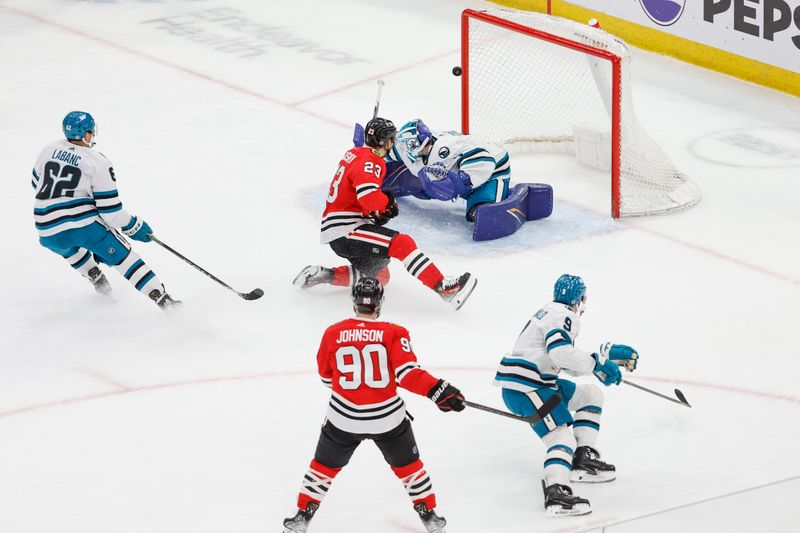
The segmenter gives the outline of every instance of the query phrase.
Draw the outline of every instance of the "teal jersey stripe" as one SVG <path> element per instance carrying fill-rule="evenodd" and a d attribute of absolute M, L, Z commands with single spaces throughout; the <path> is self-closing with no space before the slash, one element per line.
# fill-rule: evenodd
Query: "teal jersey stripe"
<path fill-rule="evenodd" d="M 536 364 L 530 361 L 524 359 L 505 357 L 501 361 L 501 365 L 504 363 L 516 364 L 527 368 L 534 371 L 538 374 L 544 379 L 556 379 L 558 375 L 548 374 L 542 373 Z"/>
<path fill-rule="evenodd" d="M 93 192 L 93 194 L 94 198 L 99 199 L 105 199 L 112 198 L 119 195 L 117 190 L 113 190 L 111 191 Z"/>
<path fill-rule="evenodd" d="M 488 162 L 495 163 L 494 159 L 490 157 L 477 157 L 479 158 L 474 158 L 467 160 L 461 162 L 461 167 L 466 166 L 478 163 L 484 162 Z"/>
<path fill-rule="evenodd" d="M 560 333 L 563 335 L 564 339 L 572 343 L 572 340 L 568 332 L 562 328 L 557 328 L 552 330 L 545 335 L 545 343 L 547 343 L 547 340 L 552 336 L 558 333 Z"/>
<path fill-rule="evenodd" d="M 88 218 L 95 217 L 97 216 L 97 212 L 94 210 L 91 211 L 78 216 L 72 216 L 49 224 L 45 224 L 35 223 L 37 229 L 42 230 L 50 229 L 66 223 L 74 222 Z"/>
<path fill-rule="evenodd" d="M 50 205 L 46 207 L 34 209 L 34 214 L 39 215 L 44 215 L 48 214 L 53 211 L 62 208 L 93 204 L 94 200 L 91 198 L 80 198 L 77 199 Z"/>

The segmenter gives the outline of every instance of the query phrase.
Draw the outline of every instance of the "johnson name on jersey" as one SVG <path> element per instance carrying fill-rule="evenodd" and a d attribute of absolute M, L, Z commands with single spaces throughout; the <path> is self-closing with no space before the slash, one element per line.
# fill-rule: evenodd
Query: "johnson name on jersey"
<path fill-rule="evenodd" d="M 41 237 L 53 235 L 69 229 L 84 227 L 96 221 L 100 221 L 113 228 L 124 228 L 136 220 L 123 207 L 119 199 L 112 164 L 104 155 L 88 147 L 76 145 L 66 140 L 60 140 L 45 147 L 40 154 L 33 169 L 32 186 L 36 192 L 34 210 L 35 225 Z"/>
<path fill-rule="evenodd" d="M 580 331 L 580 317 L 565 304 L 552 302 L 536 312 L 526 325 L 516 342 L 512 354 L 505 356 L 500 363 L 493 383 L 498 386 L 526 392 L 539 387 L 556 387 L 556 381 L 561 369 L 573 375 L 590 375 L 595 368 L 595 360 L 590 354 L 577 348 L 574 343 Z"/>
<path fill-rule="evenodd" d="M 380 190 L 385 173 L 385 161 L 370 148 L 365 146 L 351 149 L 343 157 L 331 183 L 321 223 L 321 243 L 325 244 L 344 236 L 361 224 L 370 222 L 368 216 L 372 211 L 382 212 L 388 206 L 388 197 Z"/>
<path fill-rule="evenodd" d="M 441 164 L 448 170 L 461 170 L 469 174 L 473 189 L 478 187 L 491 179 L 502 179 L 508 177 L 510 173 L 510 164 L 508 152 L 500 146 L 485 142 L 471 135 L 465 135 L 452 131 L 434 133 L 435 140 L 427 158 L 411 156 L 401 143 L 394 146 L 387 156 L 390 161 L 402 161 L 409 170 L 417 177 L 423 167 Z"/>
<path fill-rule="evenodd" d="M 327 412 L 327 419 L 335 426 L 345 431 L 360 434 L 381 434 L 394 428 L 406 418 L 405 402 L 397 394 L 397 386 L 424 396 L 437 383 L 438 379 L 420 368 L 411 346 L 409 334 L 405 328 L 391 323 L 354 318 L 340 322 L 329 327 L 323 336 L 317 356 L 319 375 L 324 384 L 332 389 L 331 397 Z"/>

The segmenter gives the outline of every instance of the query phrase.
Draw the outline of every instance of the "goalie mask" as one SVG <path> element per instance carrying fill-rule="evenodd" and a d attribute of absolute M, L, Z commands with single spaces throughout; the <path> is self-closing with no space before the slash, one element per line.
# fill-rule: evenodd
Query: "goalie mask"
<path fill-rule="evenodd" d="M 377 279 L 369 277 L 361 277 L 354 285 L 351 292 L 354 310 L 358 313 L 367 315 L 372 314 L 379 316 L 384 297 L 384 290 L 382 285 Z"/>
<path fill-rule="evenodd" d="M 578 314 L 582 315 L 584 311 L 586 302 L 586 287 L 581 277 L 568 274 L 564 274 L 555 282 L 553 302 L 561 303 L 571 307 L 576 305 Z"/>
<path fill-rule="evenodd" d="M 424 122 L 420 119 L 416 119 L 403 125 L 399 131 L 396 142 L 400 150 L 405 152 L 410 162 L 414 163 L 420 156 L 425 147 L 432 143 L 433 137 L 430 130 Z"/>

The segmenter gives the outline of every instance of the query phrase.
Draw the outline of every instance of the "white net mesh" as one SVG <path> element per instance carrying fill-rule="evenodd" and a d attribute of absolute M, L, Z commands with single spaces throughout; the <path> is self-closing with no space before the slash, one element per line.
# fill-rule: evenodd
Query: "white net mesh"
<path fill-rule="evenodd" d="M 470 18 L 468 36 L 469 132 L 491 141 L 504 144 L 510 151 L 573 151 L 573 130 L 576 125 L 588 125 L 599 130 L 611 130 L 612 121 L 617 121 L 620 130 L 619 157 L 620 193 L 618 198 L 621 217 L 661 213 L 688 207 L 700 201 L 700 190 L 676 169 L 662 149 L 647 135 L 635 117 L 630 89 L 630 51 L 625 43 L 605 31 L 572 21 L 538 13 L 498 9 L 484 13 L 569 41 L 611 53 L 621 59 L 620 113 L 614 117 L 612 102 L 612 62 L 556 43 L 556 39 L 531 36 L 476 18 Z"/>

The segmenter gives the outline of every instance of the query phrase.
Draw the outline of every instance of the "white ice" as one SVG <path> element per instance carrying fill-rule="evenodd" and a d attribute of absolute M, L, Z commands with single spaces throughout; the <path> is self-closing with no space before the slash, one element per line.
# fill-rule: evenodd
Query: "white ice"
<path fill-rule="evenodd" d="M 305 264 L 339 262 L 317 239 L 321 197 L 351 136 L 351 124 L 371 116 L 377 77 L 386 80 L 381 113 L 399 122 L 418 116 L 441 128 L 459 127 L 459 80 L 449 72 L 459 62 L 459 11 L 490 4 L 454 0 L 128 1 L 0 0 L 0 139 L 5 200 L 0 216 L 0 531 L 7 533 L 279 532 L 282 518 L 293 513 L 298 485 L 313 453 L 328 394 L 315 375 L 315 350 L 324 327 L 351 314 L 346 291 L 322 288 L 300 293 L 289 282 Z M 458 210 L 406 200 L 396 227 L 410 232 L 446 273 L 473 272 L 481 281 L 465 308 L 455 313 L 394 263 L 384 317 L 409 327 L 422 365 L 459 386 L 470 399 L 502 408 L 498 390 L 491 385 L 494 366 L 536 308 L 548 300 L 554 279 L 564 272 L 581 274 L 589 285 L 590 299 L 578 344 L 589 350 L 606 339 L 631 344 L 641 352 L 638 382 L 668 394 L 678 386 L 693 404 L 691 411 L 625 386 L 608 389 L 599 448 L 620 474 L 613 484 L 575 488 L 594 505 L 591 516 L 555 519 L 544 514 L 540 484 L 544 448 L 527 426 L 479 411 L 443 415 L 426 399 L 406 394 L 421 452 L 452 532 L 516 532 L 797 531 L 800 436 L 799 349 L 795 335 L 800 297 L 800 139 L 799 99 L 664 57 L 638 51 L 633 64 L 638 118 L 704 192 L 701 204 L 680 214 L 615 222 L 609 218 L 608 182 L 563 156 L 523 156 L 514 160 L 514 180 L 551 182 L 557 195 L 555 215 L 497 243 L 473 244 Z M 98 148 L 113 160 L 125 206 L 147 219 L 159 237 L 241 290 L 263 287 L 267 296 L 256 302 L 241 301 L 153 243 L 135 246 L 185 306 L 179 314 L 165 316 L 112 271 L 113 300 L 100 297 L 58 257 L 38 245 L 31 214 L 30 168 L 41 146 L 60 137 L 60 119 L 71 109 L 87 109 L 99 120 Z M 374 447 L 365 444 L 337 480 L 310 528 L 311 533 L 423 531 L 403 490 Z M 307 48 L 271 45 L 251 59 L 165 30 L 164 19 L 212 8 L 234 10 L 248 23 L 280 27 L 284 44 L 293 38 Z M 206 20 L 196 26 L 233 39 L 237 31 Z"/>

